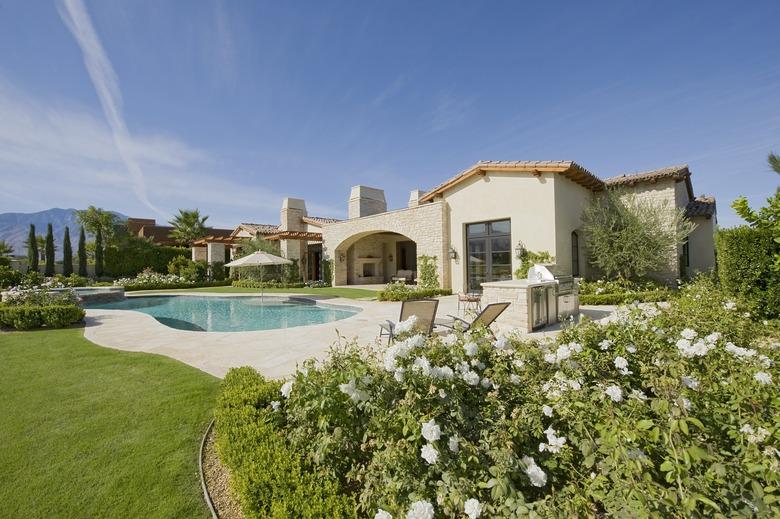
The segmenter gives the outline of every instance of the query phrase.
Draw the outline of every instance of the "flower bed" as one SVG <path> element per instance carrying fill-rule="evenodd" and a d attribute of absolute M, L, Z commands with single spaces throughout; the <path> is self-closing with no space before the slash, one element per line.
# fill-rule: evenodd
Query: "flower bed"
<path fill-rule="evenodd" d="M 286 283 L 274 280 L 262 281 L 251 279 L 244 280 L 232 280 L 232 286 L 244 288 L 255 288 L 259 289 L 264 288 L 303 288 L 308 286 L 307 284 L 302 282 L 296 283 Z M 321 286 L 314 286 L 311 288 L 317 288 Z M 323 287 L 326 285 L 320 285 Z"/>
<path fill-rule="evenodd" d="M 230 280 L 208 281 L 191 281 L 184 277 L 174 274 L 162 274 L 148 270 L 146 270 L 134 278 L 120 278 L 114 282 L 114 286 L 122 286 L 126 292 L 144 290 L 182 289 L 204 287 L 229 286 Z"/>
<path fill-rule="evenodd" d="M 402 301 L 424 299 L 433 297 L 451 295 L 452 291 L 449 289 L 431 288 L 427 289 L 411 287 L 402 283 L 391 283 L 386 286 L 384 290 L 377 292 L 377 299 L 380 301 Z"/>
<path fill-rule="evenodd" d="M 43 327 L 60 328 L 82 321 L 86 313 L 78 305 L 78 298 L 72 290 L 60 292 L 51 292 L 46 289 L 21 289 L 15 288 L 5 293 L 0 308 L 0 327 L 24 330 Z"/>
<path fill-rule="evenodd" d="M 684 288 L 671 303 L 627 310 L 609 324 L 585 323 L 565 329 L 556 340 L 524 341 L 503 337 L 493 341 L 482 331 L 436 338 L 408 337 L 379 353 L 355 345 L 336 348 L 323 364 L 307 363 L 285 384 L 266 380 L 248 367 L 232 370 L 226 377 L 216 413 L 219 451 L 233 474 L 246 516 L 271 517 L 306 502 L 321 515 L 386 518 L 511 517 L 535 514 L 544 517 L 603 516 L 645 517 L 652 513 L 662 517 L 779 515 L 780 477 L 780 401 L 777 397 L 778 330 L 753 321 L 705 280 Z"/>
<path fill-rule="evenodd" d="M 656 302 L 669 300 L 673 295 L 669 287 L 650 281 L 637 282 L 624 280 L 607 280 L 601 279 L 594 281 L 581 280 L 579 284 L 580 304 L 587 305 L 614 305 L 638 302 Z"/>

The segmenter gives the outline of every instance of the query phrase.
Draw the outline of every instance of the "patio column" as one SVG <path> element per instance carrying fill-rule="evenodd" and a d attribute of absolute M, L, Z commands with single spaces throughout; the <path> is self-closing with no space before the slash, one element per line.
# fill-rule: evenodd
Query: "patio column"
<path fill-rule="evenodd" d="M 217 262 L 224 263 L 225 261 L 225 247 L 224 243 L 207 243 L 207 263 L 212 264 Z"/>

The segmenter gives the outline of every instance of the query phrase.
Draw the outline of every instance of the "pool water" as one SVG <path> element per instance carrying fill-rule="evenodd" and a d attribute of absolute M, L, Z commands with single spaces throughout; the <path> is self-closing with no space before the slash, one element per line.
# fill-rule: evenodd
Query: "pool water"
<path fill-rule="evenodd" d="M 146 296 L 128 298 L 123 301 L 86 303 L 85 308 L 139 311 L 150 315 L 163 324 L 175 329 L 195 331 L 215 331 L 224 332 L 268 330 L 326 323 L 346 318 L 356 314 L 359 309 L 321 305 L 305 302 L 280 298 L 263 298 L 254 296 L 242 297 L 180 296 Z"/>

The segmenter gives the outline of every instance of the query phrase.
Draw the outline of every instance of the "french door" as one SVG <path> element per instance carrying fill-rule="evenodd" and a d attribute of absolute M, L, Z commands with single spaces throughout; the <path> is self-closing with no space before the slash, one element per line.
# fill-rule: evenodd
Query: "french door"
<path fill-rule="evenodd" d="M 493 281 L 507 280 L 512 278 L 511 263 L 511 232 L 510 219 L 467 224 L 466 228 L 467 248 L 467 291 L 472 292 L 482 292 L 481 283 Z"/>

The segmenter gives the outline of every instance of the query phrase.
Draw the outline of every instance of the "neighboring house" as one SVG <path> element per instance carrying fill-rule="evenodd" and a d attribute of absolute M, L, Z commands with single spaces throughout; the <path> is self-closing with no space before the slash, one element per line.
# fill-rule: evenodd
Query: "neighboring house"
<path fill-rule="evenodd" d="M 238 248 L 242 242 L 259 237 L 272 241 L 279 241 L 281 251 L 283 256 L 297 261 L 303 278 L 307 280 L 322 280 L 322 228 L 324 224 L 337 222 L 337 219 L 309 216 L 303 199 L 285 198 L 280 214 L 280 224 L 241 223 L 226 236 L 208 236 L 192 244 L 192 259 L 197 260 L 204 260 L 210 263 L 229 261 L 233 251 Z"/>
<path fill-rule="evenodd" d="M 170 226 L 157 225 L 155 219 L 135 218 L 127 218 L 127 229 L 129 234 L 148 239 L 157 244 L 174 246 L 182 244 L 169 236 L 174 227 Z M 225 229 L 207 228 L 206 231 L 209 236 L 215 236 L 222 237 L 231 235 L 234 229 Z"/>

